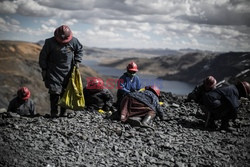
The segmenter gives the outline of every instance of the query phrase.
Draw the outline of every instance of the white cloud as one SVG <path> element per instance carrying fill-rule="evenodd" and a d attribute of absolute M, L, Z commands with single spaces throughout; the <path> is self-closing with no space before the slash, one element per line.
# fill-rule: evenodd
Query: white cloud
<path fill-rule="evenodd" d="M 55 8 L 65 10 L 85 10 L 92 9 L 94 5 L 95 1 L 96 0 L 69 0 L 65 1 L 59 0 L 38 0 L 38 3 L 45 6 L 52 8 Z"/>
<path fill-rule="evenodd" d="M 0 33 L 9 32 L 10 36 L 15 32 L 21 32 L 25 34 L 38 37 L 53 34 L 55 28 L 63 24 L 71 26 L 72 31 L 83 40 L 91 40 L 90 44 L 101 46 L 105 46 L 140 47 L 171 47 L 175 48 L 188 47 L 199 47 L 207 49 L 219 50 L 233 48 L 237 50 L 243 49 L 249 51 L 250 35 L 250 1 L 244 0 L 211 0 L 207 1 L 203 0 L 128 0 L 74 0 L 70 1 L 56 0 L 5 0 L 0 3 Z M 30 19 L 34 18 L 36 25 L 22 25 L 28 21 L 19 20 L 18 15 L 22 15 L 21 19 L 25 18 Z M 14 16 L 8 14 L 15 14 Z"/>
<path fill-rule="evenodd" d="M 18 6 L 14 3 L 10 1 L 2 1 L 4 2 L 0 2 L 0 13 L 4 13 L 11 14 L 16 13 L 16 10 Z"/>
<path fill-rule="evenodd" d="M 34 0 L 17 0 L 16 3 L 18 5 L 17 12 L 23 15 L 28 16 L 50 16 L 56 13 L 56 11 L 50 10 L 50 9 L 40 5 L 41 4 L 39 4 Z"/>

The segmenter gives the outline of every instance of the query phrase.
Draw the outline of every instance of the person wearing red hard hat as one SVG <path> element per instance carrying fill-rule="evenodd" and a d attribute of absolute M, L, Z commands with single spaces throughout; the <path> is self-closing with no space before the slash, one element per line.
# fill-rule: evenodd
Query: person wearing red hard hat
<path fill-rule="evenodd" d="M 127 66 L 127 72 L 124 73 L 119 79 L 117 83 L 118 88 L 117 93 L 117 106 L 119 109 L 119 105 L 123 97 L 128 93 L 137 91 L 141 89 L 141 82 L 139 78 L 136 74 L 136 73 L 138 70 L 137 64 L 136 63 L 132 61 Z"/>
<path fill-rule="evenodd" d="M 100 109 L 105 111 L 109 111 L 113 110 L 113 107 L 114 99 L 112 94 L 104 85 L 103 79 L 95 77 L 90 77 L 92 78 L 87 78 L 87 85 L 83 90 L 85 102 L 86 109 L 91 111 L 94 110 L 98 110 Z"/>
<path fill-rule="evenodd" d="M 78 40 L 78 39 L 74 37 L 72 32 L 67 25 L 62 25 L 56 28 L 54 32 L 54 36 L 45 40 L 45 43 L 40 53 L 39 60 L 39 64 L 42 71 L 42 77 L 46 87 L 49 91 L 50 97 L 50 109 L 51 117 L 58 117 L 58 107 L 57 105 L 59 100 L 63 95 L 64 91 L 67 86 L 72 70 L 74 66 L 78 67 L 81 62 L 83 54 L 83 48 L 82 44 Z M 65 116 L 66 112 L 66 108 L 60 107 L 60 116 Z"/>
<path fill-rule="evenodd" d="M 240 98 L 243 97 L 247 98 L 249 96 L 250 92 L 250 85 L 248 82 L 244 81 L 242 82 L 238 82 L 234 84 L 227 86 L 217 88 L 211 91 L 207 92 L 203 98 L 204 104 L 208 112 L 206 120 L 205 127 L 210 128 L 216 129 L 215 119 L 216 120 L 221 120 L 221 124 L 220 129 L 227 130 L 229 130 L 229 120 L 235 120 L 237 117 L 238 110 L 240 103 Z"/>
<path fill-rule="evenodd" d="M 35 116 L 36 112 L 35 111 L 35 107 L 34 103 L 32 99 L 30 99 L 31 94 L 28 88 L 26 87 L 21 87 L 17 92 L 17 96 L 11 100 L 8 107 L 7 112 L 11 113 L 15 113 L 20 115 L 23 116 Z"/>
<path fill-rule="evenodd" d="M 122 99 L 120 107 L 121 113 L 120 118 L 123 123 L 127 122 L 135 126 L 149 127 L 150 121 L 153 120 L 156 115 L 159 116 L 160 120 L 165 120 L 165 116 L 164 112 L 159 103 L 160 90 L 157 86 L 153 85 L 151 86 L 146 86 L 144 91 L 133 92 L 126 94 L 126 96 Z"/>
<path fill-rule="evenodd" d="M 216 88 L 217 84 L 217 81 L 213 76 L 209 75 L 211 76 L 207 76 L 205 79 L 204 78 L 202 83 L 196 86 L 192 92 L 188 94 L 186 101 L 187 102 L 191 102 L 189 101 L 193 100 L 200 105 L 203 105 L 202 96 L 207 92 Z"/>

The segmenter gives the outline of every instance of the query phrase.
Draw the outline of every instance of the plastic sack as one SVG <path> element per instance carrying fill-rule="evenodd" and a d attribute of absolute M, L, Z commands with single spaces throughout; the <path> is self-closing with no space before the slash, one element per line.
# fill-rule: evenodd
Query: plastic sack
<path fill-rule="evenodd" d="M 74 66 L 69 82 L 65 91 L 62 98 L 59 100 L 58 105 L 67 109 L 78 110 L 83 109 L 85 106 L 85 101 L 83 91 L 83 89 L 81 77 L 79 69 Z"/>

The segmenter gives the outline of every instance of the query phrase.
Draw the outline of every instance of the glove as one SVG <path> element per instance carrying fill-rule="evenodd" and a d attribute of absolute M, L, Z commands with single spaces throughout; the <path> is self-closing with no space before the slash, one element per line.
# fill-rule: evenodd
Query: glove
<path fill-rule="evenodd" d="M 130 92 L 136 92 L 136 90 L 134 89 L 130 89 Z"/>
<path fill-rule="evenodd" d="M 42 70 L 42 77 L 44 82 L 46 80 L 46 76 L 47 72 L 46 70 Z"/>
<path fill-rule="evenodd" d="M 168 119 L 164 116 L 161 116 L 159 117 L 161 121 L 166 121 Z"/>

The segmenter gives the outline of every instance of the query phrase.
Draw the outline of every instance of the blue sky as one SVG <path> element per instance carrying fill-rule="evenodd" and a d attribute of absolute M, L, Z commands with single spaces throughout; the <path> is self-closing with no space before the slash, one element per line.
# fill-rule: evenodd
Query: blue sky
<path fill-rule="evenodd" d="M 216 51 L 250 51 L 250 0 L 69 0 L 65 1 L 61 0 L 5 0 L 0 2 L 0 40 L 17 40 L 35 42 L 51 37 L 55 29 L 64 23 L 69 26 L 73 32 L 73 35 L 79 39 L 81 43 L 88 47 L 129 48 L 165 48 L 174 49 L 189 48 Z"/>

